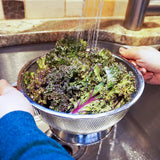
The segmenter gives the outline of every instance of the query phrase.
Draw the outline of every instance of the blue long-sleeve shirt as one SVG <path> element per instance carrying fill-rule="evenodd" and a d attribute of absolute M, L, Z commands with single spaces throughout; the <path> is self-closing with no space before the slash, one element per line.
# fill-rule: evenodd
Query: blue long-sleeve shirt
<path fill-rule="evenodd" d="M 34 119 L 31 114 L 28 113 L 23 111 L 15 111 L 7 114 L 0 119 L 0 160 L 73 160 L 73 159 L 61 145 L 54 140 L 45 135 L 40 129 L 38 129 L 35 123 Z"/>

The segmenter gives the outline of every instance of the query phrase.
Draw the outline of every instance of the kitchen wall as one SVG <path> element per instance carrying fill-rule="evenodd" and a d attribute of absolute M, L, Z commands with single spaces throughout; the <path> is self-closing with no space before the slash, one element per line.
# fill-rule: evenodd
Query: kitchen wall
<path fill-rule="evenodd" d="M 83 11 L 83 16 L 89 17 L 96 16 L 96 10 L 101 9 L 98 7 L 102 7 L 98 4 L 98 2 L 102 2 L 102 0 L 0 0 L 0 19 L 8 20 L 9 19 L 41 19 L 69 17 L 78 17 L 82 16 L 82 11 Z M 125 14 L 126 9 L 128 1 L 129 0 L 103 0 L 102 18 L 103 17 L 110 16 L 124 16 Z M 82 10 L 82 6 L 84 9 Z"/>
<path fill-rule="evenodd" d="M 0 0 L 0 19 L 4 19 L 3 9 L 2 6 L 2 2 Z"/>

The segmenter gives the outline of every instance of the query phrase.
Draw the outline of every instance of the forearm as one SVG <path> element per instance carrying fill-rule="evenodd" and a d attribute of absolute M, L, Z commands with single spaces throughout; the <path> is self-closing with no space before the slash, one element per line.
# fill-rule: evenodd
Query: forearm
<path fill-rule="evenodd" d="M 1 160 L 18 159 L 24 159 L 22 160 L 29 159 L 35 160 L 46 159 L 51 159 L 48 157 L 56 157 L 56 160 L 61 159 L 63 159 L 68 160 L 73 158 L 66 152 L 66 151 L 62 146 L 55 141 L 45 135 L 42 131 L 38 129 L 31 114 L 21 111 L 17 111 L 9 113 L 0 119 L 0 158 Z"/>

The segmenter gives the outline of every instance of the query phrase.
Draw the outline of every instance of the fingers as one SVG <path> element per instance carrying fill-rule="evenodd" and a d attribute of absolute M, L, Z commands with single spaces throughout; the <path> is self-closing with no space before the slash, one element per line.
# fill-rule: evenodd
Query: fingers
<path fill-rule="evenodd" d="M 153 72 L 148 72 L 147 68 L 147 64 L 143 62 L 145 61 L 142 60 L 142 57 L 144 57 L 144 52 L 145 54 L 147 50 L 151 50 L 152 49 L 151 47 L 147 47 L 143 46 L 144 47 L 134 47 L 127 49 L 121 47 L 119 50 L 120 54 L 127 59 L 128 59 L 129 62 L 137 69 L 141 72 L 145 81 L 146 82 L 151 84 L 152 83 L 152 79 L 154 75 Z"/>
<path fill-rule="evenodd" d="M 136 60 L 137 65 L 143 67 L 145 67 L 146 69 L 147 65 L 142 59 L 137 59 L 139 60 Z"/>
<path fill-rule="evenodd" d="M 137 62 L 137 61 L 132 60 L 128 60 L 135 68 L 139 70 L 142 74 L 143 75 L 147 73 L 147 69 L 144 67 L 140 67 Z"/>
<path fill-rule="evenodd" d="M 138 70 L 143 74 L 141 75 L 145 75 L 147 72 L 146 68 L 138 68 Z"/>
<path fill-rule="evenodd" d="M 132 60 L 128 60 L 135 68 L 137 66 L 136 61 Z"/>
<path fill-rule="evenodd" d="M 153 73 L 149 72 L 143 77 L 145 78 L 145 82 L 149 84 L 151 84 L 160 85 L 160 73 Z"/>
<path fill-rule="evenodd" d="M 148 79 L 152 79 L 154 74 L 151 72 L 147 72 L 147 73 L 143 75 L 145 81 L 150 80 Z"/>
<path fill-rule="evenodd" d="M 151 61 L 150 63 L 150 60 L 153 59 L 152 54 L 147 54 L 149 50 L 150 51 L 154 50 L 154 51 L 156 50 L 151 47 L 147 46 L 142 46 L 138 47 L 134 47 L 126 49 L 122 47 L 119 48 L 119 51 L 122 56 L 126 59 L 137 69 L 141 72 L 143 76 L 145 75 L 148 80 L 149 75 L 150 76 L 151 76 L 150 74 L 144 75 L 149 71 L 153 72 L 155 70 L 155 66 L 154 68 Z"/>

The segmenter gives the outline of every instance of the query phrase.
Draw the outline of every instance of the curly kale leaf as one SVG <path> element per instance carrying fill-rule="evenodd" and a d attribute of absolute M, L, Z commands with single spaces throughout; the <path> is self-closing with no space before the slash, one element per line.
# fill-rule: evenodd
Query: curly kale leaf
<path fill-rule="evenodd" d="M 46 61 L 46 57 L 41 57 L 36 61 L 39 67 L 39 69 L 46 69 L 46 71 L 48 67 L 45 62 Z"/>
<path fill-rule="evenodd" d="M 57 42 L 54 49 L 48 53 L 47 53 L 46 57 L 46 61 L 44 62 L 51 68 L 60 65 L 68 65 L 68 67 L 71 63 L 72 59 L 76 59 L 74 58 L 79 57 L 79 53 L 85 54 L 82 52 L 85 52 L 87 47 L 87 42 L 82 40 L 83 39 L 76 39 L 76 37 L 72 36 L 66 36 L 62 39 L 61 39 L 58 41 Z"/>
<path fill-rule="evenodd" d="M 61 55 L 69 57 L 75 57 L 76 55 L 76 53 L 85 51 L 87 46 L 87 45 L 86 41 L 81 40 L 83 39 L 78 39 L 74 36 L 72 36 L 64 35 L 66 36 L 62 39 L 58 41 L 57 40 L 56 47 L 56 52 L 61 53 Z"/>

